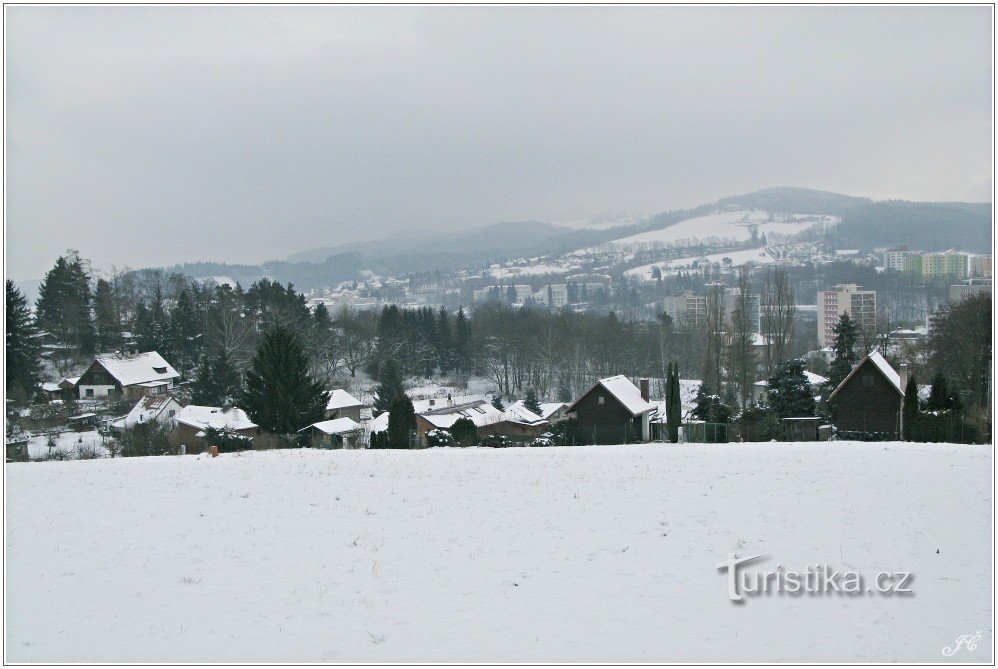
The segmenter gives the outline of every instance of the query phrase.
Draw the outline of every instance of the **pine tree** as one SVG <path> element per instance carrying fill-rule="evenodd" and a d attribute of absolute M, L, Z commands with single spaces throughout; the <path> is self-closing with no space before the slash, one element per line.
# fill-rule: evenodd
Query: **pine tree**
<path fill-rule="evenodd" d="M 908 441 L 912 441 L 918 430 L 919 407 L 917 381 L 915 376 L 913 375 L 908 378 L 905 390 L 905 394 L 902 407 L 903 439 Z"/>
<path fill-rule="evenodd" d="M 859 337 L 858 324 L 847 314 L 842 314 L 833 329 L 835 339 L 833 347 L 834 357 L 829 370 L 829 385 L 833 389 L 839 385 L 851 371 L 858 361 L 856 347 Z"/>
<path fill-rule="evenodd" d="M 405 394 L 403 379 L 402 375 L 397 365 L 392 358 L 388 358 L 380 367 L 378 379 L 379 383 L 375 389 L 375 399 L 373 405 L 375 416 L 389 410 L 396 396 L 400 394 Z"/>
<path fill-rule="evenodd" d="M 104 279 L 98 279 L 94 295 L 94 311 L 95 343 L 96 349 L 103 352 L 116 350 L 120 348 L 122 342 L 121 333 L 121 326 L 114 293 L 111 283 Z"/>
<path fill-rule="evenodd" d="M 437 359 L 441 374 L 445 374 L 453 368 L 454 364 L 454 349 L 452 328 L 449 315 L 445 307 L 441 307 L 438 315 L 437 332 Z"/>
<path fill-rule="evenodd" d="M 388 427 L 388 439 L 390 447 L 400 449 L 410 448 L 410 433 L 416 429 L 415 411 L 412 402 L 404 392 L 395 396 L 390 408 Z"/>
<path fill-rule="evenodd" d="M 467 317 L 461 307 L 458 312 L 455 318 L 454 331 L 454 367 L 459 371 L 466 373 L 470 371 L 471 361 L 471 328 Z"/>
<path fill-rule="evenodd" d="M 9 398 L 21 394 L 26 397 L 32 397 L 38 384 L 40 372 L 40 365 L 37 341 L 34 337 L 35 329 L 25 297 L 9 278 L 5 283 L 6 333 L 6 391 Z"/>
<path fill-rule="evenodd" d="M 776 373 L 768 380 L 767 391 L 768 404 L 772 410 L 779 418 L 802 417 L 814 417 L 816 407 L 812 389 L 805 373 L 805 364 L 802 359 L 782 361 L 778 364 Z"/>
<path fill-rule="evenodd" d="M 954 396 L 950 393 L 946 377 L 940 372 L 937 371 L 933 379 L 928 399 L 926 403 L 926 409 L 930 411 L 944 411 L 954 408 L 956 402 Z"/>
<path fill-rule="evenodd" d="M 90 278 L 83 261 L 74 250 L 59 258 L 52 269 L 46 274 L 39 288 L 39 297 L 36 304 L 37 324 L 40 329 L 50 332 L 63 342 L 71 345 L 75 350 L 84 355 L 92 355 L 95 349 L 95 336 L 91 310 Z"/>
<path fill-rule="evenodd" d="M 536 391 L 532 388 L 529 388 L 526 392 L 524 403 L 525 408 L 534 413 L 540 415 L 541 409 Z"/>
<path fill-rule="evenodd" d="M 265 430 L 282 435 L 294 435 L 298 430 L 322 419 L 328 399 L 328 394 L 310 373 L 308 358 L 297 335 L 283 326 L 277 326 L 266 333 L 245 377 L 245 388 L 242 394 L 241 405 L 253 421 Z"/>
<path fill-rule="evenodd" d="M 491 404 L 495 408 L 500 411 L 505 411 L 505 408 L 501 398 L 500 393 L 493 396 Z"/>
<path fill-rule="evenodd" d="M 208 406 L 217 406 L 219 395 L 218 386 L 215 380 L 211 364 L 207 355 L 202 355 L 195 371 L 194 378 L 191 384 L 191 401 L 193 405 Z"/>
<path fill-rule="evenodd" d="M 224 348 L 220 348 L 213 356 L 203 355 L 196 369 L 195 377 L 192 383 L 192 403 L 197 405 L 210 406 L 230 406 L 237 403 L 242 392 L 242 378 Z"/>
<path fill-rule="evenodd" d="M 191 291 L 186 287 L 178 294 L 176 304 L 170 316 L 170 337 L 174 358 L 182 373 L 194 366 L 200 357 L 203 350 L 204 337 L 202 335 L 204 319 L 198 309 Z"/>

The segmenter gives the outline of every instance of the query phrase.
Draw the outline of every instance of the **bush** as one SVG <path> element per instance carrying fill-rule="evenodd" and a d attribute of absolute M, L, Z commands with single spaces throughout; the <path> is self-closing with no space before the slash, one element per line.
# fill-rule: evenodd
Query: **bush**
<path fill-rule="evenodd" d="M 478 443 L 478 435 L 476 426 L 469 418 L 460 418 L 450 427 L 450 432 L 457 444 L 464 447 L 472 446 Z"/>
<path fill-rule="evenodd" d="M 742 440 L 747 442 L 768 441 L 780 438 L 782 429 L 779 417 L 770 408 L 755 406 L 751 406 L 744 410 L 735 422 L 741 433 Z"/>
<path fill-rule="evenodd" d="M 546 433 L 534 438 L 528 445 L 532 447 L 551 447 L 555 445 L 552 433 Z"/>
<path fill-rule="evenodd" d="M 253 441 L 251 437 L 246 436 L 227 430 L 209 427 L 204 430 L 204 439 L 208 446 L 214 446 L 218 448 L 219 453 L 227 453 L 253 449 Z"/>
<path fill-rule="evenodd" d="M 387 431 L 381 431 L 377 432 L 373 432 L 370 436 L 370 441 L 369 448 L 374 449 L 385 449 L 390 448 L 388 435 Z"/>
<path fill-rule="evenodd" d="M 496 448 L 502 448 L 512 446 L 513 444 L 512 440 L 508 437 L 504 435 L 497 435 L 493 434 L 487 436 L 481 440 L 479 445 L 483 447 Z"/>
<path fill-rule="evenodd" d="M 171 447 L 169 441 L 169 433 L 166 427 L 153 421 L 145 423 L 139 423 L 122 430 L 118 438 L 122 457 L 134 457 L 164 455 L 171 453 Z"/>
<path fill-rule="evenodd" d="M 441 446 L 445 447 L 454 445 L 455 441 L 454 437 L 448 432 L 446 430 L 438 429 L 427 431 L 426 438 L 428 446 Z"/>

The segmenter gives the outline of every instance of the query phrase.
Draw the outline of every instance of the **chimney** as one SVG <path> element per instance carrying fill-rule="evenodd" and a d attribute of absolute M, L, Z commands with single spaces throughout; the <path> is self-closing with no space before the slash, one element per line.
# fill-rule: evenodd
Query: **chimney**
<path fill-rule="evenodd" d="M 646 402 L 648 402 L 650 398 L 649 383 L 649 379 L 640 379 L 640 391 L 642 399 Z"/>
<path fill-rule="evenodd" d="M 429 402 L 429 406 L 432 407 L 435 405 L 435 399 L 430 399 Z"/>
<path fill-rule="evenodd" d="M 453 404 L 452 397 L 451 393 L 448 393 L 447 396 L 447 405 L 450 406 Z"/>
<path fill-rule="evenodd" d="M 907 363 L 901 363 L 899 372 L 901 388 L 902 392 L 906 391 L 908 380 L 908 367 Z"/>

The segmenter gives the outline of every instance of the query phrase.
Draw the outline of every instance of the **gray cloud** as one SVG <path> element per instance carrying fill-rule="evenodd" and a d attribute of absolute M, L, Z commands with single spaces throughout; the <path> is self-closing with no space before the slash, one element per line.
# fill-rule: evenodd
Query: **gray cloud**
<path fill-rule="evenodd" d="M 991 200 L 991 8 L 633 8 L 7 7 L 7 275 L 21 279 L 38 277 L 64 248 L 77 247 L 99 265 L 151 265 L 198 259 L 257 261 L 349 239 L 370 239 L 400 230 L 447 229 L 508 220 L 581 218 L 606 212 L 650 213 L 773 185 L 800 185 L 860 195 L 928 200 Z"/>

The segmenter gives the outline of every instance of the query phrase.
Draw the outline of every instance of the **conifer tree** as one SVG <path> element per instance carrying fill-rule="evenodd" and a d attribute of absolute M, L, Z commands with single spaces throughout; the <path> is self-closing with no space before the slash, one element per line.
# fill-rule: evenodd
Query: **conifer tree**
<path fill-rule="evenodd" d="M 25 297 L 9 278 L 5 284 L 6 334 L 6 391 L 9 398 L 21 394 L 29 398 L 33 395 L 39 381 L 40 365 L 37 341 L 34 337 L 35 329 Z"/>
<path fill-rule="evenodd" d="M 376 415 L 390 410 L 392 403 L 397 395 L 405 393 L 403 378 L 398 366 L 392 358 L 387 358 L 381 366 L 378 377 L 379 382 L 375 390 L 375 398 L 373 406 Z"/>
<path fill-rule="evenodd" d="M 101 277 L 97 282 L 94 294 L 94 310 L 95 344 L 96 349 L 103 352 L 117 350 L 121 345 L 121 327 L 112 284 Z"/>
<path fill-rule="evenodd" d="M 670 381 L 667 385 L 667 427 L 669 438 L 672 443 L 678 443 L 679 437 L 679 428 L 681 424 L 682 414 L 680 387 L 680 382 L 678 370 L 678 363 L 672 363 L 670 366 Z"/>
<path fill-rule="evenodd" d="M 253 421 L 265 430 L 282 435 L 294 435 L 298 430 L 322 419 L 328 399 L 328 394 L 310 373 L 308 358 L 297 335 L 283 326 L 276 326 L 264 335 L 263 340 L 245 375 L 245 388 L 242 394 L 241 405 Z"/>
<path fill-rule="evenodd" d="M 404 392 L 395 396 L 390 408 L 387 432 L 390 448 L 405 449 L 410 447 L 410 433 L 416 429 L 415 411 L 412 402 Z"/>
<path fill-rule="evenodd" d="M 802 417 L 810 417 L 815 415 L 815 402 L 812 389 L 804 370 L 805 365 L 803 360 L 797 359 L 780 362 L 777 366 L 777 372 L 768 380 L 767 391 L 768 405 L 779 418 Z"/>
<path fill-rule="evenodd" d="M 500 411 L 505 411 L 505 408 L 501 398 L 500 394 L 497 394 L 493 396 L 491 404 L 495 408 Z"/>
<path fill-rule="evenodd" d="M 911 375 L 907 381 L 902 408 L 903 434 L 903 439 L 907 441 L 913 441 L 918 431 L 919 405 L 918 396 L 917 381 L 915 376 Z"/>
<path fill-rule="evenodd" d="M 57 259 L 53 268 L 46 274 L 39 288 L 39 297 L 36 304 L 37 324 L 40 329 L 50 332 L 63 342 L 69 344 L 83 355 L 91 355 L 95 349 L 95 336 L 91 310 L 92 298 L 90 287 L 90 278 L 83 261 L 74 250 Z"/>
<path fill-rule="evenodd" d="M 532 388 L 529 388 L 526 393 L 524 401 L 524 407 L 534 413 L 540 415 L 541 409 L 536 391 Z"/>
<path fill-rule="evenodd" d="M 856 347 L 859 337 L 858 324 L 847 314 L 842 314 L 833 329 L 835 337 L 833 348 L 834 356 L 829 371 L 829 385 L 833 389 L 839 385 L 851 371 L 858 361 Z"/>

